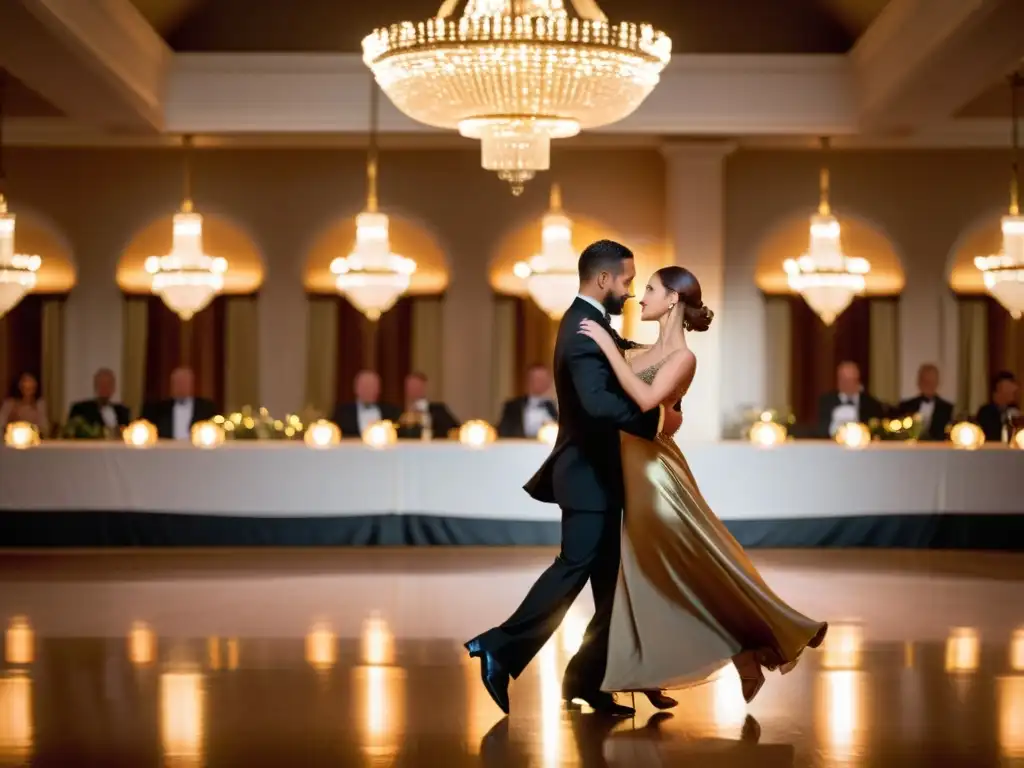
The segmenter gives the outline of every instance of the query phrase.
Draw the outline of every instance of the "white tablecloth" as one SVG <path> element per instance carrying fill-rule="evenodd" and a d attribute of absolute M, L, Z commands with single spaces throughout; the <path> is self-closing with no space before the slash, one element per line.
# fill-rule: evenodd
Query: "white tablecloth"
<path fill-rule="evenodd" d="M 264 517 L 311 517 L 407 513 L 450 517 L 540 521 L 558 519 L 558 508 L 532 501 L 521 488 L 548 454 L 550 448 L 531 441 L 503 441 L 478 450 L 451 443 L 405 443 L 379 452 L 354 442 L 323 451 L 292 443 L 232 443 L 210 451 L 172 443 L 141 450 L 119 444 L 54 442 L 24 451 L 0 448 L 0 511 L 124 511 Z M 1024 451 L 993 447 L 970 452 L 929 445 L 877 444 L 859 452 L 824 442 L 791 443 L 769 450 L 739 442 L 687 445 L 685 452 L 704 495 L 721 518 L 728 520 L 789 519 L 896 514 L 972 513 L 1024 513 Z"/>

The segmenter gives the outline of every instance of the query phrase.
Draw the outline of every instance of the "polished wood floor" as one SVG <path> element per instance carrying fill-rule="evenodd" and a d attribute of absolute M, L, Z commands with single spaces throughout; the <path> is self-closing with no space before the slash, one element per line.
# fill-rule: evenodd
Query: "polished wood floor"
<path fill-rule="evenodd" d="M 561 629 L 512 689 L 512 716 L 504 719 L 480 687 L 476 665 L 460 649 L 461 642 L 510 613 L 552 553 L 545 550 L 396 550 L 0 554 L 0 617 L 6 624 L 0 685 L 0 766 L 365 766 L 652 767 L 957 766 L 1024 766 L 1024 554 L 822 551 L 754 553 L 761 571 L 781 595 L 807 614 L 831 622 L 829 641 L 786 676 L 771 675 L 761 696 L 747 708 L 733 673 L 682 692 L 678 709 L 661 716 L 639 699 L 636 720 L 610 722 L 593 714 L 566 712 L 559 701 L 560 671 L 580 640 L 591 606 L 584 596 Z"/>

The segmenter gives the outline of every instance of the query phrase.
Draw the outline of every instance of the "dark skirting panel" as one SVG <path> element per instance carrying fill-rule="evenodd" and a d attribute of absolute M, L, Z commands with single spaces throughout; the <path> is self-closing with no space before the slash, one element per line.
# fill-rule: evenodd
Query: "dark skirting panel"
<path fill-rule="evenodd" d="M 560 534 L 560 523 L 441 517 L 429 515 L 379 515 L 305 518 L 299 517 L 252 518 L 158 513 L 33 511 L 0 513 L 0 548 L 101 547 L 216 547 L 461 546 L 558 546 Z M 814 519 L 729 521 L 726 525 L 743 546 L 750 548 L 904 548 L 1024 551 L 1024 515 L 976 514 L 915 515 L 909 514 Z"/>

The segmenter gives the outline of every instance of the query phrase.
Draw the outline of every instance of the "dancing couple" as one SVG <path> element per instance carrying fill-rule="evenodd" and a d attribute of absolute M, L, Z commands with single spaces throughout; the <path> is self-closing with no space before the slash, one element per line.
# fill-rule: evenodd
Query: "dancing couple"
<path fill-rule="evenodd" d="M 677 705 L 663 690 L 700 683 L 730 662 L 737 668 L 746 702 L 750 702 L 764 683 L 764 669 L 789 671 L 804 648 L 820 646 L 828 627 L 793 610 L 768 588 L 742 549 L 703 499 L 686 461 L 672 437 L 681 424 L 680 403 L 695 376 L 697 361 L 687 342 L 686 333 L 707 331 L 714 315 L 702 302 L 700 284 L 691 272 L 675 265 L 652 274 L 641 301 L 642 319 L 659 322 L 659 339 L 648 348 L 621 339 L 609 325 L 609 315 L 621 315 L 636 273 L 632 251 L 620 244 L 602 239 L 585 248 L 579 260 L 580 293 L 560 322 L 553 369 L 559 410 L 558 439 L 549 458 L 524 488 L 535 500 L 561 506 L 561 551 L 508 620 L 465 644 L 468 651 L 480 660 L 483 685 L 503 712 L 509 714 L 509 686 L 552 635 L 589 579 L 596 608 L 578 652 L 569 662 L 561 685 L 565 702 L 583 701 L 602 714 L 632 716 L 634 709 L 616 703 L 614 692 L 644 693 L 659 710 Z"/>

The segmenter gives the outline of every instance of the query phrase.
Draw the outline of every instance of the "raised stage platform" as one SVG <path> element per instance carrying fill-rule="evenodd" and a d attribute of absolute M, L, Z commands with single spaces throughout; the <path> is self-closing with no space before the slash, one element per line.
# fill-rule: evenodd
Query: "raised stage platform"
<path fill-rule="evenodd" d="M 172 443 L 141 450 L 115 443 L 53 442 L 26 451 L 0 449 L 0 547 L 215 546 L 555 545 L 559 539 L 559 509 L 532 501 L 520 488 L 549 453 L 548 447 L 531 441 L 503 441 L 478 450 L 451 443 L 409 443 L 378 451 L 354 442 L 322 451 L 289 442 L 233 443 L 209 451 Z M 1024 452 L 998 446 L 969 452 L 944 446 L 883 443 L 856 452 L 827 442 L 797 442 L 766 450 L 740 441 L 688 445 L 684 449 L 704 496 L 745 547 L 891 547 L 1024 550 Z"/>

